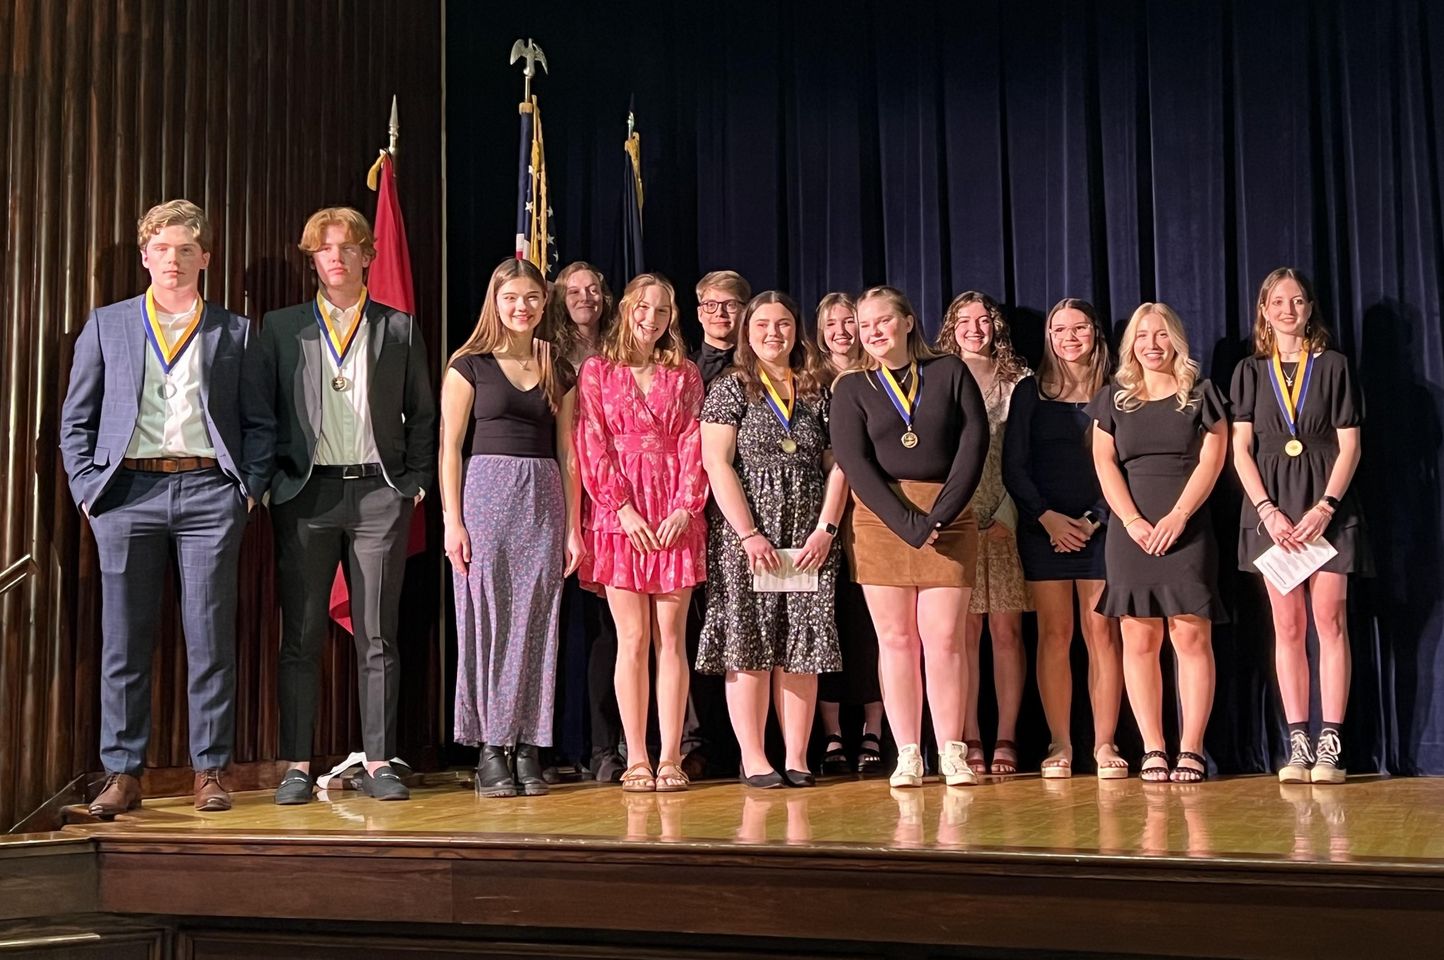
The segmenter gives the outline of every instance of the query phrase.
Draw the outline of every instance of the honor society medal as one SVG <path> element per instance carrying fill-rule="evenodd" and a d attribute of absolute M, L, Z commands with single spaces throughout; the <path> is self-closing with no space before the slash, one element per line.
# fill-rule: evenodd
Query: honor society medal
<path fill-rule="evenodd" d="M 339 375 L 331 380 L 332 389 L 338 392 L 346 390 L 351 383 L 345 376 Z"/>
<path fill-rule="evenodd" d="M 1284 446 L 1284 452 L 1291 457 L 1298 457 L 1304 451 L 1304 446 L 1302 442 L 1295 438 L 1289 440 Z"/>
<path fill-rule="evenodd" d="M 906 448 L 911 449 L 916 447 L 919 441 L 919 436 L 914 432 L 909 430 L 902 435 L 901 439 L 902 445 Z"/>
<path fill-rule="evenodd" d="M 798 445 L 792 437 L 788 436 L 779 441 L 780 448 L 787 454 L 792 454 L 797 451 Z"/>

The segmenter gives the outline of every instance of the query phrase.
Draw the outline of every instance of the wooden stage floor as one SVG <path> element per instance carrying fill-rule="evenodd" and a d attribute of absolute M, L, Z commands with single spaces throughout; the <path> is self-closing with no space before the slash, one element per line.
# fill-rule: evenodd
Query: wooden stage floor
<path fill-rule="evenodd" d="M 47 844 L 73 856 L 79 844 L 94 850 L 94 910 L 99 915 L 169 917 L 173 923 L 249 924 L 271 936 L 303 921 L 307 932 L 383 919 L 416 935 L 550 942 L 539 956 L 996 956 L 1349 957 L 1436 956 L 1444 917 L 1444 779 L 1355 778 L 1340 786 L 1281 785 L 1271 777 L 1228 778 L 1195 785 L 1025 777 L 986 780 L 978 787 L 891 790 L 883 780 L 832 780 L 809 790 L 756 791 L 731 782 L 705 782 L 682 794 L 628 795 L 615 786 L 566 785 L 539 799 L 479 800 L 454 775 L 435 777 L 407 803 L 381 803 L 348 791 L 303 807 L 277 808 L 267 792 L 238 794 L 235 810 L 221 814 L 198 814 L 187 799 L 159 799 L 109 824 L 76 824 L 32 844 L 30 870 Z M 622 953 L 569 953 L 559 945 L 602 936 L 627 947 Z M 7 863 L 0 843 L 0 886 Z"/>

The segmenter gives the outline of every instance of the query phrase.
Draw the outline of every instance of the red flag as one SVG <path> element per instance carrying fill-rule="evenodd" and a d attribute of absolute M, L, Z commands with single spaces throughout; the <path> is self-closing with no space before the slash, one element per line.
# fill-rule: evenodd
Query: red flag
<path fill-rule="evenodd" d="M 367 286 L 368 299 L 393 307 L 415 317 L 415 301 L 411 265 L 404 223 L 396 187 L 395 171 L 390 155 L 384 151 L 368 175 L 368 184 L 379 192 L 374 224 L 376 256 L 370 267 Z M 349 590 L 339 565 L 330 595 L 330 613 L 333 620 L 352 633 Z M 426 544 L 425 512 L 419 504 L 413 513 L 408 543 L 408 556 L 424 552 Z"/>

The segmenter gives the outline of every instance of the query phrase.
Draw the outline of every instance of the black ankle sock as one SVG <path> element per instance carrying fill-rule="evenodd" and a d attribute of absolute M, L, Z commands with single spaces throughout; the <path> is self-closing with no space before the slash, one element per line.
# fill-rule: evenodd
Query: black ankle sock
<path fill-rule="evenodd" d="M 1291 738 L 1296 733 L 1302 733 L 1307 737 L 1309 734 L 1309 723 L 1306 721 L 1294 723 L 1292 722 L 1288 724 L 1289 734 Z"/>

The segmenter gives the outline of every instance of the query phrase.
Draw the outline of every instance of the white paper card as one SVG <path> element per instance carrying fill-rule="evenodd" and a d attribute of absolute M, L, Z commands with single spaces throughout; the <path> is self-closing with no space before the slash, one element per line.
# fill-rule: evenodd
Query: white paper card
<path fill-rule="evenodd" d="M 775 572 L 760 572 L 753 575 L 753 592 L 816 592 L 818 588 L 818 570 L 802 571 L 796 567 L 797 558 L 804 551 L 800 549 L 781 549 L 776 551 L 781 562 L 779 570 Z"/>
<path fill-rule="evenodd" d="M 1277 545 L 1272 546 L 1255 560 L 1254 564 L 1279 593 L 1288 594 L 1338 553 L 1337 549 L 1321 537 L 1307 544 L 1299 552 L 1287 552 Z"/>

